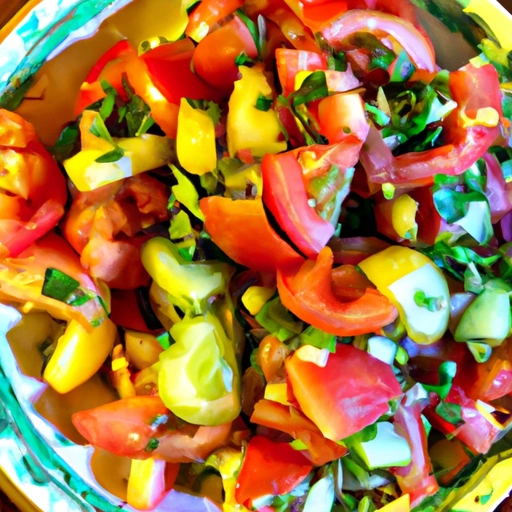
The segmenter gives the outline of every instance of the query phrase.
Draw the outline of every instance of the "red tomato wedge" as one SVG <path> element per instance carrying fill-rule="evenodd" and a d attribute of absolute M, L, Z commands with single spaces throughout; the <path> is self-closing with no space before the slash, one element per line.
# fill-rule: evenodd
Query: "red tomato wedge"
<path fill-rule="evenodd" d="M 423 35 L 413 24 L 394 15 L 376 11 L 354 9 L 347 12 L 323 29 L 321 33 L 327 42 L 335 48 L 339 48 L 341 43 L 353 33 L 367 31 L 365 32 L 386 33 L 392 36 L 405 50 L 417 68 L 432 71 L 436 69 L 435 55 L 432 48 L 427 40 Z"/>
<path fill-rule="evenodd" d="M 264 437 L 257 435 L 251 439 L 247 447 L 244 459 L 237 478 L 237 484 L 235 492 L 236 501 L 241 504 L 245 504 L 249 500 L 253 500 L 269 494 L 274 495 L 286 494 L 290 492 L 304 480 L 313 467 L 311 463 L 298 451 L 294 450 L 288 443 L 275 443 Z"/>
<path fill-rule="evenodd" d="M 214 196 L 200 200 L 200 207 L 205 216 L 205 226 L 213 241 L 231 258 L 238 263 L 254 270 L 275 272 L 277 268 L 290 266 L 301 262 L 302 258 L 273 230 L 266 217 L 261 199 L 257 198 L 253 200 L 234 200 L 217 196 Z"/>
<path fill-rule="evenodd" d="M 286 233 L 294 244 L 308 257 L 315 258 L 334 233 L 334 226 L 321 218 L 308 203 L 308 198 L 302 178 L 302 169 L 293 151 L 276 155 L 267 154 L 263 157 L 262 164 L 263 190 L 263 200 L 274 216 L 280 226 Z"/>
<path fill-rule="evenodd" d="M 325 438 L 316 425 L 299 411 L 292 407 L 268 400 L 263 399 L 256 404 L 250 420 L 253 423 L 275 429 L 289 434 L 295 439 L 301 440 L 308 448 L 303 453 L 316 467 L 338 459 L 347 453 L 347 449 L 343 446 L 331 440 Z"/>
<path fill-rule="evenodd" d="M 93 409 L 75 413 L 72 417 L 72 422 L 82 436 L 93 446 L 99 447 L 121 456 L 133 456 L 144 451 L 149 442 L 157 433 L 158 417 L 170 413 L 158 396 L 141 396 L 122 399 Z"/>
<path fill-rule="evenodd" d="M 286 367 L 288 382 L 301 409 L 307 417 L 313 421 L 327 439 L 337 441 L 346 438 L 373 423 L 389 410 L 388 401 L 401 396 L 402 390 L 390 366 L 365 352 L 350 345 L 338 344 L 336 352 L 330 355 L 325 367 L 320 367 L 313 363 L 301 360 L 296 351 L 286 362 Z"/>
<path fill-rule="evenodd" d="M 243 53 L 253 60 L 257 57 L 258 51 L 253 38 L 248 28 L 239 17 L 235 15 L 233 19 L 204 38 L 195 49 L 193 57 L 193 65 L 196 73 L 207 82 L 227 94 L 231 92 L 238 77 L 238 68 L 234 60 Z"/>
<path fill-rule="evenodd" d="M 145 53 L 141 57 L 147 67 L 148 73 L 154 83 L 165 98 L 171 103 L 179 105 L 181 98 L 200 99 L 220 101 L 222 94 L 205 82 L 192 71 L 192 58 L 194 54 L 195 46 L 190 39 L 186 38 L 172 43 L 163 44 Z M 204 5 L 202 1 L 198 8 Z M 177 81 L 176 76 L 181 78 Z"/>
<path fill-rule="evenodd" d="M 502 113 L 500 85 L 496 69 L 490 64 L 478 68 L 469 64 L 457 71 L 450 73 L 449 86 L 453 100 L 459 105 L 446 119 L 443 124 L 443 135 L 446 145 L 426 151 L 409 153 L 395 157 L 384 142 L 380 133 L 375 127 L 371 128 L 365 145 L 361 153 L 361 161 L 367 173 L 369 181 L 373 183 L 391 183 L 397 186 L 419 186 L 433 184 L 433 174 L 457 175 L 465 171 L 484 155 L 500 133 L 499 126 L 489 127 L 481 124 L 465 127 L 468 118 L 474 118 L 479 109 L 489 107 L 495 110 L 501 118 Z"/>
<path fill-rule="evenodd" d="M 243 6 L 245 0 L 202 0 L 190 14 L 188 24 L 185 32 L 186 36 L 198 42 L 205 37 L 214 26 L 235 11 Z"/>
<path fill-rule="evenodd" d="M 397 432 L 407 440 L 412 451 L 412 459 L 410 464 L 405 467 L 397 467 L 393 470 L 402 493 L 410 493 L 411 507 L 414 507 L 420 504 L 422 500 L 438 491 L 439 487 L 435 478 L 432 474 L 432 467 L 427 448 L 427 435 L 421 418 L 421 414 L 425 406 L 417 400 L 408 405 L 406 397 L 401 404 L 400 404 L 394 417 L 394 425 Z"/>
<path fill-rule="evenodd" d="M 384 326 L 392 322 L 397 316 L 397 311 L 388 299 L 372 288 L 368 288 L 362 297 L 350 302 L 341 302 L 334 293 L 332 272 L 333 256 L 331 249 L 326 247 L 319 254 L 316 262 L 306 261 L 300 268 L 278 269 L 278 291 L 284 305 L 302 320 L 324 331 L 341 336 L 348 336 L 377 331 Z M 338 286 L 344 284 L 340 279 Z"/>

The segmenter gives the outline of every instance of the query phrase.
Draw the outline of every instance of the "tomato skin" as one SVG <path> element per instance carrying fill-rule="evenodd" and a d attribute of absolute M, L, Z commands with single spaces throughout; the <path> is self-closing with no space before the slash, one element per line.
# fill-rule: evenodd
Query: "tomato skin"
<path fill-rule="evenodd" d="M 302 320 L 324 331 L 341 336 L 348 336 L 377 331 L 385 325 L 390 324 L 397 316 L 397 311 L 386 298 L 373 288 L 367 288 L 363 296 L 356 300 L 349 302 L 342 302 L 334 295 L 332 272 L 333 257 L 331 249 L 326 247 L 319 254 L 316 262 L 307 261 L 301 268 L 278 269 L 278 291 L 284 305 Z M 338 287 L 344 284 L 340 279 Z"/>
<path fill-rule="evenodd" d="M 346 139 L 351 135 L 356 136 L 362 143 L 366 140 L 370 127 L 366 118 L 363 102 L 359 94 L 348 94 L 337 94 L 326 97 L 319 102 L 318 109 L 318 113 L 320 129 L 320 133 L 326 137 L 330 144 L 338 143 Z"/>
<path fill-rule="evenodd" d="M 402 390 L 390 366 L 351 345 L 338 344 L 335 353 L 330 354 L 326 366 L 322 368 L 313 363 L 302 361 L 296 353 L 286 360 L 287 377 L 295 398 L 304 414 L 313 421 L 327 439 L 334 441 L 344 439 L 376 421 L 379 417 L 387 412 L 389 400 L 401 396 Z M 380 376 L 376 381 L 375 375 Z"/>
<path fill-rule="evenodd" d="M 112 290 L 111 295 L 111 313 L 110 318 L 116 325 L 125 329 L 133 330 L 138 332 L 153 333 L 156 332 L 148 327 L 140 310 L 135 290 Z"/>
<path fill-rule="evenodd" d="M 149 278 L 142 265 L 140 257 L 140 247 L 148 239 L 148 235 L 139 235 L 141 231 L 147 227 L 167 220 L 168 187 L 146 173 L 142 173 L 124 180 L 112 183 L 89 192 L 81 192 L 76 195 L 66 217 L 63 229 L 64 235 L 77 252 L 81 254 L 81 262 L 86 269 L 90 269 L 92 275 L 102 279 L 114 288 L 125 289 L 135 288 L 148 284 Z"/>
<path fill-rule="evenodd" d="M 302 178 L 302 169 L 293 151 L 276 155 L 267 154 L 262 159 L 263 199 L 281 227 L 300 250 L 310 258 L 314 258 L 326 244 L 335 231 L 333 225 L 321 218 L 310 206 Z"/>
<path fill-rule="evenodd" d="M 396 431 L 407 440 L 412 451 L 412 459 L 410 464 L 405 467 L 396 467 L 391 471 L 396 475 L 398 484 L 402 492 L 410 494 L 411 504 L 411 508 L 416 506 L 427 497 L 437 492 L 439 488 L 438 484 L 435 478 L 432 474 L 432 467 L 427 447 L 427 435 L 421 418 L 421 414 L 426 404 L 415 401 L 408 406 L 405 402 L 408 400 L 404 399 L 398 408 L 393 420 Z"/>
<path fill-rule="evenodd" d="M 467 397 L 462 388 L 458 386 L 453 385 L 446 399 L 448 403 L 456 404 L 461 406 L 461 415 L 464 423 L 458 427 L 447 422 L 435 413 L 434 407 L 429 407 L 424 413 L 434 426 L 446 434 L 450 434 L 456 437 L 475 453 L 484 454 L 488 452 L 500 431 L 497 427 L 487 420 L 485 416 L 477 409 L 475 401 Z"/>
<path fill-rule="evenodd" d="M 82 436 L 86 438 L 90 444 L 104 449 L 119 456 L 133 456 L 144 451 L 151 438 L 155 436 L 158 428 L 151 424 L 159 415 L 166 415 L 170 413 L 158 396 L 142 396 L 123 399 L 92 409 L 75 413 L 72 417 L 72 422 Z"/>
<path fill-rule="evenodd" d="M 0 198 L 0 244 L 2 248 L 2 256 L 16 257 L 31 245 L 55 227 L 63 215 L 67 196 L 66 182 L 57 164 L 37 138 L 34 126 L 15 113 L 0 108 L 0 166 L 4 171 L 0 179 L 0 187 L 3 191 Z M 48 187 L 49 182 L 52 186 Z"/>
<path fill-rule="evenodd" d="M 437 237 L 441 232 L 443 224 L 443 220 L 435 207 L 432 192 L 430 187 L 420 187 L 411 191 L 410 195 L 419 204 L 416 219 L 418 227 L 417 239 L 429 245 L 433 245 Z"/>
<path fill-rule="evenodd" d="M 193 57 L 193 64 L 196 74 L 207 82 L 225 93 L 232 92 L 234 82 L 238 79 L 238 68 L 234 60 L 243 52 L 252 59 L 257 57 L 258 51 L 249 29 L 239 17 L 235 15 L 233 19 L 204 38 L 195 49 Z"/>
<path fill-rule="evenodd" d="M 165 98 L 171 103 L 179 105 L 181 98 L 186 97 L 192 99 L 203 99 L 217 101 L 221 100 L 221 93 L 206 83 L 192 71 L 191 66 L 195 47 L 191 40 L 186 38 L 172 43 L 163 44 L 143 54 L 141 58 L 147 67 L 149 76 Z M 176 80 L 175 76 L 180 76 L 180 80 Z M 200 7 L 205 3 L 201 2 Z"/>
<path fill-rule="evenodd" d="M 213 196 L 200 200 L 200 207 L 205 216 L 205 227 L 215 243 L 233 260 L 253 270 L 268 272 L 275 272 L 278 267 L 293 265 L 303 259 L 284 241 L 274 231 L 267 220 L 261 199 L 257 198 L 253 200 L 238 200 L 234 201 L 228 198 Z M 254 244 L 255 239 L 258 243 Z"/>
<path fill-rule="evenodd" d="M 289 434 L 296 439 L 302 440 L 308 449 L 303 453 L 317 467 L 337 459 L 341 457 L 347 453 L 347 449 L 343 446 L 330 440 L 325 438 L 315 424 L 308 419 L 295 408 L 278 403 L 263 399 L 256 404 L 250 422 L 260 425 L 275 429 Z"/>
<path fill-rule="evenodd" d="M 493 224 L 499 222 L 508 212 L 512 210 L 512 202 L 510 197 L 506 188 L 506 183 L 501 170 L 501 167 L 495 157 L 489 153 L 486 153 L 482 158 L 484 159 L 487 169 L 487 175 L 486 188 L 485 192 L 489 202 L 491 213 L 491 219 Z"/>
<path fill-rule="evenodd" d="M 193 11 L 189 16 L 188 24 L 185 32 L 186 36 L 192 38 L 198 42 L 205 37 L 215 24 L 221 21 L 235 11 L 243 6 L 243 0 L 203 0 Z"/>
<path fill-rule="evenodd" d="M 287 443 L 275 443 L 264 437 L 257 435 L 249 441 L 243 462 L 237 478 L 237 486 L 235 492 L 236 501 L 241 504 L 245 504 L 248 500 L 258 498 L 270 494 L 275 495 L 289 493 L 304 480 L 313 467 L 309 461 L 299 452 L 295 450 Z"/>
<path fill-rule="evenodd" d="M 440 173 L 454 175 L 464 172 L 482 157 L 500 133 L 500 126 L 490 127 L 479 125 L 464 127 L 463 112 L 472 115 L 481 108 L 491 107 L 502 117 L 501 94 L 497 70 L 490 64 L 477 68 L 470 63 L 457 71 L 450 73 L 449 85 L 452 98 L 459 106 L 443 121 L 443 131 L 446 145 L 426 151 L 409 153 L 394 157 L 384 142 L 379 131 L 375 127 L 371 128 L 367 139 L 367 143 L 361 152 L 361 161 L 367 173 L 369 181 L 373 183 L 391 183 L 397 186 L 415 187 L 433 184 L 433 174 Z"/>
<path fill-rule="evenodd" d="M 279 78 L 283 91 L 283 95 L 287 96 L 295 90 L 295 77 L 299 71 L 306 71 L 327 70 L 327 64 L 323 56 L 314 52 L 284 48 L 277 48 L 275 54 L 276 63 Z"/>

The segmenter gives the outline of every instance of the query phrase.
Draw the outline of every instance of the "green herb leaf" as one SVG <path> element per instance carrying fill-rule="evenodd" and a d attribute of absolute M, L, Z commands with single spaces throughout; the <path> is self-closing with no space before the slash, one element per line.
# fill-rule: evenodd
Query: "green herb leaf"
<path fill-rule="evenodd" d="M 122 148 L 118 146 L 114 149 L 113 150 L 102 155 L 95 160 L 95 162 L 100 163 L 110 163 L 118 161 L 123 157 L 125 152 Z"/>
<path fill-rule="evenodd" d="M 65 127 L 62 131 L 57 141 L 51 150 L 51 152 L 56 159 L 61 162 L 70 157 L 74 149 L 75 145 L 78 140 L 80 133 L 79 128 L 77 123 L 73 123 Z"/>
<path fill-rule="evenodd" d="M 369 70 L 380 69 L 387 71 L 397 56 L 394 52 L 381 43 L 381 41 L 374 35 L 368 32 L 357 32 L 349 38 L 348 42 L 355 47 L 369 51 L 371 59 L 369 67 Z"/>
<path fill-rule="evenodd" d="M 100 115 L 104 121 L 108 119 L 112 113 L 115 105 L 116 98 L 118 95 L 116 90 L 106 81 L 102 79 L 101 86 L 105 93 L 106 93 L 106 97 L 104 98 L 99 111 Z"/>
<path fill-rule="evenodd" d="M 52 298 L 61 302 L 66 302 L 70 295 L 80 287 L 80 283 L 78 281 L 57 269 L 53 268 L 48 268 L 45 273 L 44 281 L 42 289 L 42 295 Z"/>
<path fill-rule="evenodd" d="M 383 183 L 381 188 L 385 199 L 388 200 L 392 200 L 394 197 L 395 191 L 395 187 L 393 184 L 389 183 Z"/>
<path fill-rule="evenodd" d="M 439 366 L 438 373 L 438 378 L 439 384 L 436 385 L 424 384 L 421 385 L 428 391 L 437 393 L 439 397 L 443 400 L 445 400 L 449 393 L 452 385 L 453 379 L 455 377 L 457 369 L 457 363 L 450 361 L 445 361 Z"/>
<path fill-rule="evenodd" d="M 273 99 L 271 98 L 267 98 L 263 95 L 260 93 L 255 105 L 255 108 L 259 110 L 264 112 L 268 111 L 271 107 L 273 103 Z"/>
<path fill-rule="evenodd" d="M 393 72 L 390 78 L 390 82 L 405 82 L 411 77 L 415 70 L 415 68 L 408 56 L 407 52 L 403 49 L 398 56 Z"/>
<path fill-rule="evenodd" d="M 261 49 L 260 44 L 260 37 L 256 25 L 248 16 L 244 14 L 242 10 L 238 9 L 236 13 L 243 22 L 248 28 L 255 43 L 259 55 Z"/>
<path fill-rule="evenodd" d="M 171 341 L 170 336 L 168 332 L 164 332 L 164 333 L 160 335 L 156 338 L 159 343 L 162 347 L 165 350 L 171 346 Z"/>
<path fill-rule="evenodd" d="M 378 108 L 368 103 L 365 103 L 365 110 L 371 114 L 371 117 L 376 124 L 380 126 L 386 126 L 390 121 L 390 117 Z"/>
<path fill-rule="evenodd" d="M 93 121 L 89 130 L 94 136 L 104 139 L 110 143 L 114 146 L 116 146 L 101 116 L 96 116 Z"/>
<path fill-rule="evenodd" d="M 462 411 L 462 407 L 460 405 L 443 401 L 442 401 L 435 407 L 435 412 L 443 419 L 453 425 L 458 425 L 464 422 L 461 415 Z"/>
<path fill-rule="evenodd" d="M 240 66 L 249 64 L 253 64 L 256 62 L 251 58 L 243 51 L 235 58 L 235 62 L 236 66 Z"/>
<path fill-rule="evenodd" d="M 343 72 L 347 71 L 348 67 L 347 59 L 346 58 L 346 53 L 342 52 L 335 53 L 331 51 L 328 56 L 327 61 L 328 69 L 331 70 L 339 71 Z"/>
<path fill-rule="evenodd" d="M 329 94 L 325 73 L 322 71 L 315 71 L 305 78 L 301 86 L 298 90 L 290 94 L 290 99 L 293 106 L 296 107 L 328 96 Z"/>
<path fill-rule="evenodd" d="M 473 196 L 446 188 L 443 188 L 434 192 L 433 197 L 435 207 L 440 216 L 443 217 L 450 225 L 465 217 L 468 212 L 469 207 L 469 203 Z"/>
<path fill-rule="evenodd" d="M 149 453 L 157 449 L 159 445 L 159 443 L 158 439 L 152 437 L 145 448 L 145 451 Z"/>

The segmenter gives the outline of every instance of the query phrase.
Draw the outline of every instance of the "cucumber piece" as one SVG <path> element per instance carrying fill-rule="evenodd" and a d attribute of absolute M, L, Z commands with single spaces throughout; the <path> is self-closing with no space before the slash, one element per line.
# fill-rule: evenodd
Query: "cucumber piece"
<path fill-rule="evenodd" d="M 510 304 L 509 293 L 501 287 L 497 286 L 493 286 L 490 281 L 485 288 L 468 307 L 464 313 L 455 332 L 454 339 L 459 342 L 476 341 L 481 340 L 493 347 L 500 345 L 505 338 L 509 335 L 511 322 Z"/>
<path fill-rule="evenodd" d="M 354 442 L 353 448 L 357 454 L 365 463 L 370 470 L 378 468 L 397 466 L 406 466 L 410 463 L 412 454 L 411 449 L 407 440 L 397 434 L 392 424 L 388 422 L 379 422 L 377 425 L 377 434 L 375 438 L 366 442 Z"/>

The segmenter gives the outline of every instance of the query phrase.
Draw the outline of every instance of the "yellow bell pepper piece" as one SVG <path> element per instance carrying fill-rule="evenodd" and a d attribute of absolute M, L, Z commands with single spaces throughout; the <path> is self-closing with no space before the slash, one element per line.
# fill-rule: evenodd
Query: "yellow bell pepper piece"
<path fill-rule="evenodd" d="M 217 160 L 215 134 L 215 127 L 212 119 L 205 111 L 193 108 L 185 98 L 181 98 L 179 111 L 176 144 L 178 160 L 184 169 L 193 174 L 202 175 L 215 169 L 217 164 Z"/>
<path fill-rule="evenodd" d="M 242 297 L 242 302 L 249 312 L 253 316 L 257 314 L 265 304 L 271 298 L 275 292 L 275 288 L 269 288 L 258 286 L 250 286 L 244 293 Z"/>
<path fill-rule="evenodd" d="M 419 252 L 406 247 L 393 246 L 367 258 L 358 264 L 361 269 L 383 295 L 387 297 L 397 308 L 410 338 L 414 341 L 421 344 L 430 344 L 440 339 L 447 328 L 450 311 L 450 299 L 448 287 L 445 277 L 433 261 Z"/>
<path fill-rule="evenodd" d="M 231 157 L 235 157 L 239 150 L 250 150 L 253 156 L 261 157 L 268 153 L 278 153 L 285 150 L 287 146 L 286 140 L 279 140 L 281 133 L 280 123 L 274 110 L 263 111 L 256 108 L 256 104 L 260 95 L 271 97 L 272 91 L 263 71 L 259 66 L 252 67 L 240 66 L 239 68 L 242 78 L 235 82 L 234 90 L 229 101 L 229 112 L 227 118 L 227 132 L 228 150 Z"/>
<path fill-rule="evenodd" d="M 165 473 L 166 461 L 149 458 L 145 460 L 132 460 L 130 475 L 128 482 L 127 495 L 127 503 L 138 510 L 153 510 L 163 498 L 165 494 Z"/>
<path fill-rule="evenodd" d="M 128 330 L 125 333 L 126 356 L 130 363 L 140 370 L 147 368 L 158 362 L 159 355 L 163 352 L 163 349 L 155 336 L 149 333 L 145 333 Z"/>
<path fill-rule="evenodd" d="M 215 468 L 221 474 L 225 495 L 223 507 L 223 512 L 249 512 L 246 507 L 237 503 L 235 497 L 236 484 L 237 484 L 236 478 L 242 463 L 243 455 L 241 451 L 231 447 L 227 447 L 219 450 L 209 456 L 204 465 Z"/>
<path fill-rule="evenodd" d="M 381 512 L 410 512 L 410 498 L 409 494 L 404 494 L 404 495 L 388 504 L 381 509 L 380 508 Z"/>
<path fill-rule="evenodd" d="M 265 388 L 264 395 L 264 399 L 280 403 L 284 405 L 289 406 L 290 404 L 287 398 L 287 386 L 286 382 L 282 383 L 267 384 Z"/>
<path fill-rule="evenodd" d="M 394 202 L 392 210 L 392 226 L 396 233 L 402 238 L 413 241 L 416 241 L 418 226 L 415 219 L 418 208 L 418 203 L 408 194 L 403 194 L 397 198 Z"/>
<path fill-rule="evenodd" d="M 106 319 L 89 333 L 77 320 L 71 320 L 62 336 L 58 339 L 57 346 L 44 372 L 44 378 L 54 390 L 62 394 L 67 393 L 88 380 L 98 371 L 113 348 L 117 332 L 115 324 L 110 319 Z"/>
<path fill-rule="evenodd" d="M 110 377 L 110 381 L 117 391 L 121 399 L 132 397 L 136 395 L 136 391 L 131 379 L 131 372 L 129 369 L 129 363 L 125 356 L 123 345 L 119 343 L 113 349 L 112 354 L 111 371 L 109 375 Z"/>
<path fill-rule="evenodd" d="M 112 139 L 112 142 L 96 136 L 90 132 L 92 125 L 99 116 L 99 113 L 85 110 L 80 123 L 82 148 L 80 152 L 63 162 L 65 169 L 69 177 L 80 192 L 90 191 L 110 183 L 160 167 L 170 162 L 172 157 L 172 152 L 169 138 L 148 134 L 144 134 L 139 137 Z M 118 160 L 114 162 L 98 163 L 96 159 L 115 149 L 115 145 L 124 150 L 124 155 Z"/>

